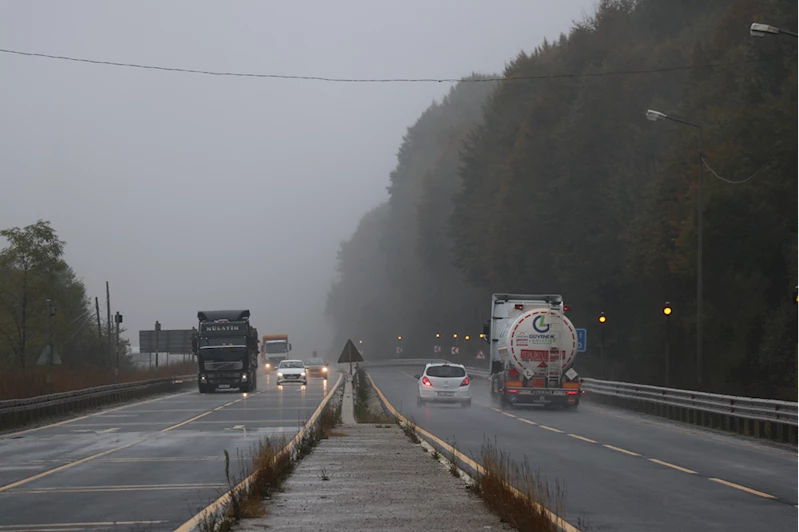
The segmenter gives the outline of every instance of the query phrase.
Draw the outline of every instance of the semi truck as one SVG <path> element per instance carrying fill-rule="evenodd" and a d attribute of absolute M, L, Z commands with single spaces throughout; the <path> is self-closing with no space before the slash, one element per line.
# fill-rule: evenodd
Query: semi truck
<path fill-rule="evenodd" d="M 492 398 L 504 408 L 522 404 L 552 405 L 572 409 L 577 408 L 582 391 L 580 378 L 573 366 L 577 350 L 577 334 L 574 326 L 566 315 L 562 296 L 555 294 L 534 295 L 516 294 L 494 294 L 492 298 L 490 320 L 484 327 L 484 335 L 490 346 L 490 387 Z"/>
<path fill-rule="evenodd" d="M 192 339 L 193 349 L 198 362 L 198 388 L 201 393 L 212 393 L 219 389 L 238 389 L 244 392 L 254 391 L 257 387 L 258 345 L 258 331 L 249 324 L 250 310 L 217 310 L 215 311 L 199 311 L 197 315 L 199 322 L 198 328 Z"/>
<path fill-rule="evenodd" d="M 264 335 L 262 339 L 261 349 L 264 366 L 267 372 L 276 368 L 281 361 L 286 359 L 291 349 L 291 345 L 288 341 L 288 334 L 271 334 L 269 335 Z"/>

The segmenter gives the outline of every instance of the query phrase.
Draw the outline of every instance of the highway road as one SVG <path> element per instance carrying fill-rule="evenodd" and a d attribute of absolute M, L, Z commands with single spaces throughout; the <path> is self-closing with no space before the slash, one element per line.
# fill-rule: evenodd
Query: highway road
<path fill-rule="evenodd" d="M 316 409 L 328 390 L 328 382 L 321 379 L 311 379 L 307 387 L 298 385 L 276 386 L 273 375 L 259 375 L 259 390 L 251 393 L 227 392 L 204 395 L 194 390 L 110 408 L 53 425 L 0 435 L 0 532 L 28 530 L 47 531 L 106 530 L 174 530 L 225 491 L 224 449 L 231 454 L 231 472 L 238 472 L 237 454 L 249 455 L 253 445 L 264 436 L 291 438 Z"/>
<path fill-rule="evenodd" d="M 412 376 L 423 368 L 373 368 L 370 373 L 377 385 L 394 407 L 430 433 L 451 443 L 468 456 L 479 457 L 480 446 L 487 439 L 493 440 L 517 462 L 527 457 L 530 463 L 550 479 L 558 479 L 565 483 L 567 520 L 575 526 L 580 517 L 596 532 L 619 531 L 710 531 L 797 530 L 797 453 L 791 450 L 682 425 L 600 405 L 583 402 L 576 411 L 551 410 L 530 406 L 503 411 L 492 404 L 486 380 L 479 378 L 472 380 L 473 406 L 467 409 L 456 405 L 416 406 L 416 382 Z"/>

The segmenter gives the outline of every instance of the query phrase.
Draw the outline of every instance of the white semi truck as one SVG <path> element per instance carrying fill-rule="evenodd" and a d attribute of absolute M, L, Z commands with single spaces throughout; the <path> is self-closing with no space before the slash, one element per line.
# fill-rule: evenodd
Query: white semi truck
<path fill-rule="evenodd" d="M 571 321 L 566 317 L 562 296 L 553 294 L 543 295 L 494 294 L 492 298 L 491 321 L 485 325 L 484 334 L 490 346 L 491 373 L 490 378 L 491 396 L 504 407 L 520 404 L 558 405 L 568 408 L 577 408 L 582 391 L 581 380 L 573 366 L 577 350 L 577 333 Z"/>

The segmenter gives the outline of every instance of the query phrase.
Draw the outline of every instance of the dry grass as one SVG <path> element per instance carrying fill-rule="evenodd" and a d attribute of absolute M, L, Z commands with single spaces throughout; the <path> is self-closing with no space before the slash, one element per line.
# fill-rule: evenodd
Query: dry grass
<path fill-rule="evenodd" d="M 374 397 L 374 392 L 365 372 L 361 367 L 356 373 L 353 380 L 355 396 L 354 414 L 355 418 L 358 423 L 376 424 L 391 424 L 395 423 L 395 419 L 381 408 L 377 412 L 372 406 L 372 400 Z"/>
<path fill-rule="evenodd" d="M 49 368 L 38 366 L 34 368 L 23 369 L 7 369 L 0 373 L 0 400 L 28 398 L 51 393 L 59 393 L 106 385 L 115 384 L 117 381 L 112 370 L 72 370 L 56 366 L 52 370 L 52 385 L 47 385 L 46 376 Z M 156 375 L 155 369 L 131 369 L 120 372 L 119 383 L 140 381 L 171 376 L 195 374 L 198 366 L 193 362 L 188 362 L 161 367 Z"/>
<path fill-rule="evenodd" d="M 239 458 L 239 474 L 233 478 L 230 474 L 230 456 L 225 450 L 225 473 L 229 487 L 230 501 L 223 514 L 207 514 L 199 527 L 200 532 L 226 532 L 232 529 L 234 524 L 242 519 L 262 516 L 265 512 L 263 501 L 270 498 L 273 492 L 279 489 L 292 473 L 297 462 L 309 454 L 320 441 L 336 434 L 333 430 L 340 418 L 341 406 L 339 402 L 336 406 L 329 404 L 324 408 L 316 423 L 306 431 L 292 452 L 284 452 L 287 442 L 283 437 L 277 440 L 265 439 L 258 443 L 252 451 L 250 461 Z M 240 486 L 242 479 L 250 478 L 249 484 L 245 487 Z"/>
<path fill-rule="evenodd" d="M 508 455 L 489 442 L 485 442 L 481 449 L 481 462 L 484 469 L 483 475 L 479 477 L 475 491 L 500 518 L 521 532 L 558 532 L 559 528 L 552 520 L 547 509 L 557 516 L 562 518 L 564 514 L 563 501 L 566 493 L 557 481 L 552 485 L 537 471 L 533 471 L 526 458 L 521 464 L 512 461 Z"/>

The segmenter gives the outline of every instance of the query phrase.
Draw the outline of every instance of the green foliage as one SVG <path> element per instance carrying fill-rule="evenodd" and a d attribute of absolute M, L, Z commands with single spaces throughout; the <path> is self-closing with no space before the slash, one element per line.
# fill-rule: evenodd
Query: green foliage
<path fill-rule="evenodd" d="M 34 365 L 39 354 L 46 344 L 47 298 L 55 303 L 57 310 L 51 321 L 53 342 L 65 365 L 71 368 L 111 368 L 115 363 L 107 334 L 101 338 L 96 329 L 96 313 L 86 293 L 85 286 L 63 259 L 65 242 L 59 239 L 56 231 L 48 221 L 41 220 L 23 228 L 11 228 L 0 231 L 7 244 L 0 252 L 0 362 L 21 368 L 29 368 Z M 127 364 L 128 340 L 121 339 L 121 364 Z"/>
<path fill-rule="evenodd" d="M 389 201 L 365 218 L 353 238 L 341 247 L 340 279 L 331 292 L 328 310 L 341 336 L 367 337 L 366 356 L 393 356 L 397 334 L 402 334 L 405 356 L 429 356 L 435 332 L 477 335 L 487 315 L 490 292 L 561 292 L 573 307 L 572 321 L 589 329 L 589 352 L 577 359 L 577 368 L 584 376 L 599 376 L 597 314 L 604 311 L 609 318 L 605 328 L 606 378 L 663 384 L 664 301 L 672 302 L 670 385 L 696 388 L 696 188 L 699 158 L 697 129 L 670 122 L 649 123 L 643 113 L 651 108 L 703 125 L 703 157 L 719 177 L 737 182 L 761 171 L 745 183 L 728 183 L 703 168 L 704 292 L 704 388 L 713 391 L 795 399 L 797 354 L 796 307 L 790 298 L 797 279 L 797 60 L 795 40 L 779 38 L 750 39 L 747 28 L 753 20 L 793 29 L 797 16 L 797 3 L 747 0 L 680 1 L 638 0 L 602 0 L 594 16 L 578 24 L 555 43 L 546 43 L 508 63 L 505 76 L 542 76 L 572 73 L 587 76 L 481 84 L 459 84 L 442 103 L 432 105 L 406 134 L 391 181 Z M 637 75 L 591 76 L 600 72 L 656 69 L 691 64 L 697 68 Z M 712 67 L 705 65 L 732 62 L 737 65 Z"/>

